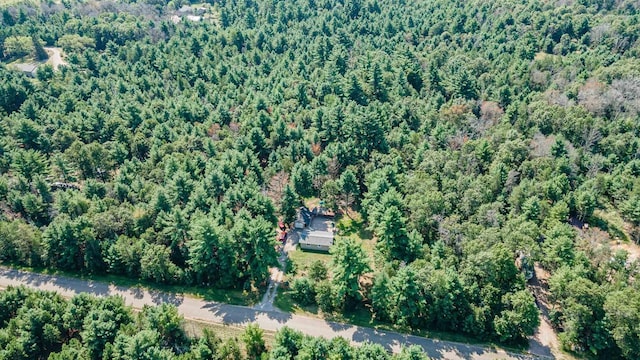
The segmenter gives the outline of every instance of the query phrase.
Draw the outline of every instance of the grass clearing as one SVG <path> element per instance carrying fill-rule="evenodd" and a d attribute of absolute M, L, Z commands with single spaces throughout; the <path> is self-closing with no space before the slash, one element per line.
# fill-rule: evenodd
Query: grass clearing
<path fill-rule="evenodd" d="M 201 337 L 205 328 L 213 331 L 222 341 L 229 339 L 235 338 L 239 340 L 241 348 L 244 350 L 244 345 L 241 340 L 244 328 L 239 327 L 193 320 L 185 319 L 183 326 L 188 335 L 194 337 Z M 275 332 L 264 330 L 263 338 L 267 347 L 271 348 L 274 343 L 275 336 Z"/>
<path fill-rule="evenodd" d="M 630 241 L 630 237 L 628 229 L 629 227 L 621 217 L 618 212 L 612 209 L 602 210 L 599 209 L 594 211 L 593 217 L 594 225 L 609 233 L 612 239 L 617 240 L 619 239 L 626 242 Z"/>
<path fill-rule="evenodd" d="M 288 254 L 290 260 L 293 265 L 294 273 L 292 274 L 288 274 L 291 280 L 296 277 L 305 276 L 311 264 L 316 261 L 322 261 L 329 268 L 332 257 L 330 254 L 322 252 L 318 252 L 306 250 L 302 250 L 298 248 L 294 251 L 290 251 Z"/>

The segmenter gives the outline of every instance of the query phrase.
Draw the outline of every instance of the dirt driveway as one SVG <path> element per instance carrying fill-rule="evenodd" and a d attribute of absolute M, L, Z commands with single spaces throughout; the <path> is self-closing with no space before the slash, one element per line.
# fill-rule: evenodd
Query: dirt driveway
<path fill-rule="evenodd" d="M 67 65 L 68 63 L 63 60 L 62 57 L 62 49 L 57 47 L 45 47 L 45 49 L 49 55 L 49 59 L 47 63 L 52 65 L 54 69 L 54 70 L 58 70 L 59 66 L 62 65 Z"/>

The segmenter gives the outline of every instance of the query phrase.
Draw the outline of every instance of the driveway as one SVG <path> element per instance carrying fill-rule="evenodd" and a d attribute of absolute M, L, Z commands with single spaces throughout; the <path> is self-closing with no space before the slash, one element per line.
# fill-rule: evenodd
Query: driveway
<path fill-rule="evenodd" d="M 49 58 L 47 62 L 53 66 L 54 70 L 58 70 L 59 66 L 62 65 L 68 65 L 66 64 L 68 63 L 63 60 L 61 55 L 62 49 L 57 47 L 45 47 L 45 49 L 49 54 Z"/>
<path fill-rule="evenodd" d="M 401 346 L 414 344 L 422 346 L 431 359 L 475 359 L 479 360 L 502 359 L 535 359 L 535 356 L 508 353 L 500 349 L 436 340 L 393 332 L 326 321 L 321 319 L 305 317 L 277 311 L 266 311 L 240 306 L 236 306 L 212 302 L 181 295 L 137 288 L 127 288 L 105 283 L 60 276 L 38 274 L 0 267 L 0 287 L 24 285 L 35 289 L 55 291 L 66 297 L 71 297 L 83 292 L 98 296 L 118 295 L 123 297 L 126 303 L 136 308 L 141 308 L 145 305 L 157 305 L 163 303 L 173 303 L 186 319 L 241 326 L 256 322 L 263 330 L 276 331 L 284 326 L 298 330 L 308 335 L 330 338 L 341 336 L 356 344 L 368 341 L 381 344 L 389 350 L 396 352 Z"/>

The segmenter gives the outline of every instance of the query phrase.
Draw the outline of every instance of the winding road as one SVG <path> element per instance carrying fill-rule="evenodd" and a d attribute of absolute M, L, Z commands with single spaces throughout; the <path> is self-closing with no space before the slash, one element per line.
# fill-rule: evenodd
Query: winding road
<path fill-rule="evenodd" d="M 214 323 L 220 323 L 238 326 L 245 326 L 251 323 L 257 323 L 263 330 L 276 331 L 285 325 L 309 335 L 330 338 L 341 336 L 356 344 L 368 341 L 381 344 L 391 351 L 397 351 L 404 345 L 421 345 L 431 359 L 475 359 L 480 360 L 503 359 L 535 359 L 537 356 L 508 353 L 501 349 L 436 340 L 427 338 L 326 321 L 321 319 L 306 317 L 278 311 L 268 311 L 241 306 L 237 306 L 212 302 L 186 296 L 139 288 L 128 288 L 100 282 L 61 276 L 38 274 L 0 267 L 0 287 L 17 286 L 22 285 L 36 289 L 54 291 L 66 297 L 71 297 L 83 292 L 98 296 L 106 296 L 113 295 L 122 296 L 127 304 L 139 309 L 146 305 L 157 305 L 163 303 L 173 303 L 186 319 Z"/>

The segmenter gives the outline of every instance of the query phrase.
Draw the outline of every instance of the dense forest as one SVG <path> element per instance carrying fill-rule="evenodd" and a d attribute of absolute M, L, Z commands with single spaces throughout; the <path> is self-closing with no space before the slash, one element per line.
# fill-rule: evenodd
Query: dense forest
<path fill-rule="evenodd" d="M 373 318 L 405 328 L 460 332 L 479 339 L 517 342 L 532 334 L 539 323 L 537 306 L 528 288 L 522 263 L 537 264 L 550 274 L 551 319 L 565 349 L 578 354 L 610 358 L 640 359 L 640 289 L 637 258 L 617 244 L 633 246 L 640 238 L 640 15 L 635 1 L 447 0 L 224 0 L 214 2 L 212 18 L 199 22 L 169 20 L 172 11 L 187 3 L 178 1 L 65 1 L 14 5 L 1 9 L 0 52 L 6 62 L 24 55 L 38 56 L 42 46 L 62 46 L 69 64 L 55 71 L 48 64 L 39 68 L 35 80 L 0 64 L 0 262 L 89 274 L 116 274 L 150 281 L 250 290 L 262 286 L 276 262 L 275 229 L 278 217 L 290 223 L 303 199 L 320 198 L 344 217 L 356 212 L 375 239 L 375 256 L 368 256 L 356 239 L 337 239 L 330 278 L 321 269 L 294 284 L 299 302 L 315 303 L 326 313 L 369 309 Z M 60 324 L 55 341 L 29 338 L 52 350 L 72 351 L 78 345 Z M 162 333 L 144 330 L 134 337 L 121 338 L 122 343 L 141 337 L 161 343 Z M 48 295 L 34 300 L 63 308 L 63 301 Z M 0 337 L 4 345 L 19 320 L 2 320 L 10 327 Z M 122 314 L 125 333 L 134 329 L 129 311 Z"/>
<path fill-rule="evenodd" d="M 184 320 L 173 305 L 165 304 L 154 307 L 146 307 L 139 312 L 133 312 L 131 308 L 124 305 L 121 297 L 98 298 L 82 294 L 67 300 L 52 292 L 38 292 L 19 286 L 0 292 L 0 306 L 5 309 L 0 316 L 0 359 L 14 360 L 19 359 L 78 360 L 102 359 L 119 360 L 135 359 L 140 360 L 253 360 L 260 359 L 281 360 L 296 359 L 319 360 L 331 359 L 356 360 L 427 360 L 420 347 L 414 346 L 403 348 L 401 352 L 391 357 L 381 345 L 366 343 L 354 349 L 345 338 L 335 338 L 331 340 L 310 337 L 285 327 L 277 332 L 269 349 L 266 344 L 263 331 L 255 325 L 248 325 L 239 338 L 231 337 L 223 340 L 213 331 L 205 327 L 200 336 L 191 336 L 185 331 Z"/>

